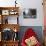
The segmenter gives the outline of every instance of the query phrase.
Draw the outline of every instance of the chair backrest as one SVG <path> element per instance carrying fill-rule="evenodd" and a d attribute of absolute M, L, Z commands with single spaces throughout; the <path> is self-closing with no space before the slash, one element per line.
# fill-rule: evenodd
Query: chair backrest
<path fill-rule="evenodd" d="M 25 43 L 25 39 L 27 39 L 32 36 L 35 36 L 36 38 L 36 34 L 32 28 L 28 28 L 25 33 L 22 39 L 22 44 L 24 45 L 21 46 L 25 46 L 26 43 Z M 24 44 L 23 44 L 23 43 L 24 43 Z"/>
<path fill-rule="evenodd" d="M 28 28 L 25 33 L 23 38 L 24 40 L 30 37 L 35 36 L 36 38 L 37 35 L 32 28 Z"/>

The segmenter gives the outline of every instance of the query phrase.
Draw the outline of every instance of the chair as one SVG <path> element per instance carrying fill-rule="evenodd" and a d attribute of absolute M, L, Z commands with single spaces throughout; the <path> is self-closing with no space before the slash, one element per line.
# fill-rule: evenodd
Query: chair
<path fill-rule="evenodd" d="M 25 33 L 23 38 L 22 39 L 21 46 L 27 46 L 26 42 L 24 41 L 27 39 L 33 36 L 34 37 L 35 37 L 38 42 L 37 43 L 35 46 L 41 46 L 41 45 L 38 39 L 37 40 L 37 35 L 36 34 L 32 28 L 28 28 Z"/>

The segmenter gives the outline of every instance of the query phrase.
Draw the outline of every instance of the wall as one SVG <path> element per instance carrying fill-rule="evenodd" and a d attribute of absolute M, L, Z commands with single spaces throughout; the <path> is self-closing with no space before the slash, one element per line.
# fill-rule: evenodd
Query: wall
<path fill-rule="evenodd" d="M 43 12 L 42 8 L 43 8 L 42 4 L 42 0 L 20 0 L 22 1 L 18 0 L 17 1 L 17 2 L 20 7 L 20 11 L 19 24 L 22 26 L 43 26 Z M 22 11 L 23 13 L 23 8 L 36 8 L 37 12 L 37 18 L 35 19 L 30 19 L 32 18 L 28 19 L 24 19 L 23 16 Z M 6 0 L 0 0 L 0 6 L 4 7 L 5 5 L 5 7 L 8 6 L 15 6 L 15 5 L 14 1 L 16 0 L 12 1 L 14 0 L 8 0 L 10 1 Z"/>
<path fill-rule="evenodd" d="M 31 0 L 27 1 L 29 0 L 25 0 L 23 1 L 18 1 L 21 3 L 22 9 L 24 8 L 36 8 L 37 12 L 37 18 L 35 19 L 30 19 L 32 18 L 28 19 L 24 19 L 22 13 L 21 12 L 20 21 L 20 25 L 23 26 L 43 26 L 43 9 L 42 11 L 43 7 L 42 4 L 42 0 Z M 22 12 L 24 10 L 20 11 Z"/>
<path fill-rule="evenodd" d="M 16 0 L 0 0 L 0 6 L 3 7 L 7 7 L 14 6 L 15 5 L 14 1 Z"/>

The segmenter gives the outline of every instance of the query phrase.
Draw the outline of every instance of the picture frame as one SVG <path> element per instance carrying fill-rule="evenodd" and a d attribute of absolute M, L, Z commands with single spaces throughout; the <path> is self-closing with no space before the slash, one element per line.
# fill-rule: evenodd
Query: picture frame
<path fill-rule="evenodd" d="M 15 10 L 10 10 L 9 13 L 11 15 L 16 15 L 18 12 Z"/>
<path fill-rule="evenodd" d="M 2 10 L 2 15 L 9 15 L 9 10 Z"/>
<path fill-rule="evenodd" d="M 26 18 L 37 18 L 37 10 L 35 9 L 27 8 L 26 10 L 26 7 L 23 11 L 23 17 Z"/>

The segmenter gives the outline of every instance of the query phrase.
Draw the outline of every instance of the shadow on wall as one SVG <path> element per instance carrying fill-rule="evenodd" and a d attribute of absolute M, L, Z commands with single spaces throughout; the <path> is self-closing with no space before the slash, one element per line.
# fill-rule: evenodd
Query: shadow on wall
<path fill-rule="evenodd" d="M 35 32 L 36 32 L 38 38 L 41 43 L 43 43 L 43 33 L 42 26 L 21 26 L 20 29 L 19 35 L 20 43 L 22 39 L 25 32 L 28 28 L 32 28 L 34 31 Z"/>

